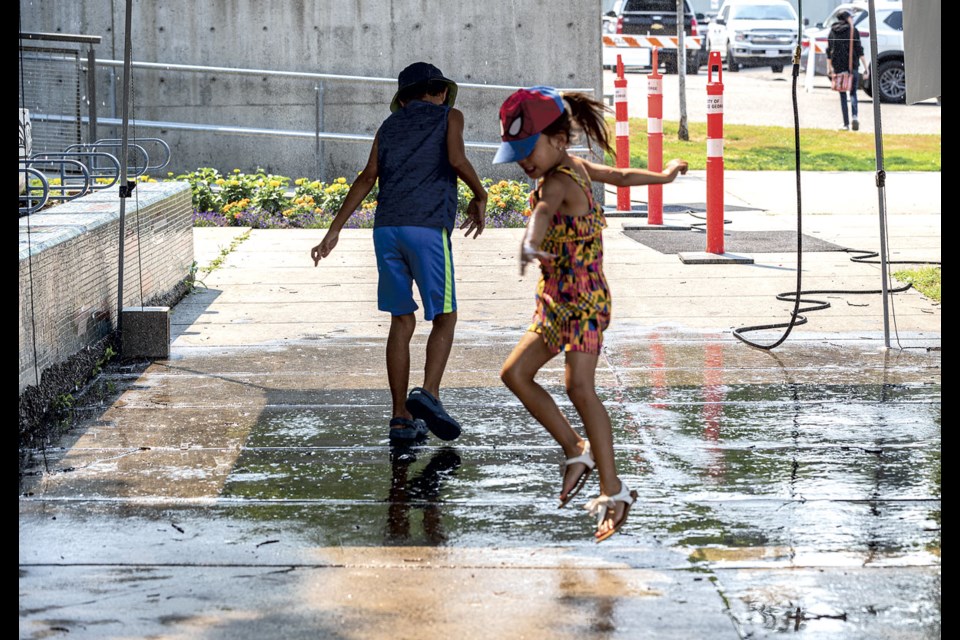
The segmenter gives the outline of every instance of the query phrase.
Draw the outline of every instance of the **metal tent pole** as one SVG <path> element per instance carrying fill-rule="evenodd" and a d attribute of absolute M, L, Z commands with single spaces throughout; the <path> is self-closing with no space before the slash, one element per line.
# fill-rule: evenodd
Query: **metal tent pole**
<path fill-rule="evenodd" d="M 883 314 L 884 345 L 887 349 L 891 348 L 889 315 L 888 278 L 887 232 L 886 226 L 887 222 L 884 159 L 880 102 L 880 88 L 877 82 L 878 61 L 877 57 L 878 45 L 875 0 L 869 0 L 869 20 L 870 32 L 872 87 L 872 101 L 874 120 L 875 154 L 876 158 L 876 182 L 878 193 L 880 241 L 881 283 Z"/>
<path fill-rule="evenodd" d="M 117 330 L 122 334 L 122 321 L 124 302 L 124 273 L 126 200 L 132 190 L 127 180 L 127 169 L 129 140 L 128 136 L 129 122 L 129 106 L 131 71 L 132 47 L 131 25 L 132 21 L 132 0 L 126 0 L 124 59 L 123 78 L 121 154 L 121 171 L 119 192 L 120 200 L 118 277 L 117 321 Z"/>

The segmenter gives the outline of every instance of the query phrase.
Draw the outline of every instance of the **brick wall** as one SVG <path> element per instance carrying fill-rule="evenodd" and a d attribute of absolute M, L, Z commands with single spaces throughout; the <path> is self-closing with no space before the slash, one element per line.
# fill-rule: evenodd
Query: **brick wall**
<path fill-rule="evenodd" d="M 19 391 L 37 382 L 37 373 L 58 362 L 106 335 L 116 327 L 120 204 L 116 189 L 109 189 L 56 207 L 47 212 L 20 219 L 19 252 Z M 146 183 L 138 186 L 126 206 L 124 297 L 124 306 L 135 305 L 171 291 L 188 273 L 193 260 L 191 191 L 186 183 Z M 36 364 L 34 358 L 34 338 L 36 343 Z"/>

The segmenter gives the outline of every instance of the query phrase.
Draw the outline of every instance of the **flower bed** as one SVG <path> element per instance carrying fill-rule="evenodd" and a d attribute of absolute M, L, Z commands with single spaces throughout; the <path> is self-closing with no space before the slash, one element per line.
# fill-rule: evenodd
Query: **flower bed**
<path fill-rule="evenodd" d="M 328 183 L 301 178 L 292 181 L 287 177 L 269 174 L 259 171 L 248 174 L 236 169 L 226 176 L 211 168 L 200 168 L 193 172 L 169 177 L 174 180 L 188 182 L 191 186 L 194 211 L 194 226 L 242 226 L 271 229 L 284 228 L 328 228 L 351 188 L 346 178 L 340 177 Z M 485 178 L 483 182 L 488 191 L 487 226 L 493 228 L 519 228 L 527 225 L 529 186 L 524 182 L 502 180 L 496 183 Z M 347 223 L 344 228 L 372 228 L 379 190 L 375 187 Z M 458 201 L 457 226 L 462 222 L 472 194 L 462 181 L 458 181 Z"/>

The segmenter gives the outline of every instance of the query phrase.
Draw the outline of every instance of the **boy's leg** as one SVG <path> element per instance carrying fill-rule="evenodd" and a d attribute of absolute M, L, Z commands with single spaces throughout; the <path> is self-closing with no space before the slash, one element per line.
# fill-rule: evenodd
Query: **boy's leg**
<path fill-rule="evenodd" d="M 433 326 L 426 347 L 426 357 L 423 388 L 435 397 L 439 399 L 439 388 L 445 369 L 451 349 L 457 320 L 457 314 L 455 310 L 454 312 L 438 314 L 433 318 Z"/>
<path fill-rule="evenodd" d="M 405 261 L 419 289 L 426 319 L 435 322 L 428 344 L 424 386 L 411 390 L 405 405 L 413 416 L 424 421 L 429 429 L 438 437 L 444 440 L 455 440 L 461 433 L 461 425 L 446 412 L 438 397 L 439 386 L 451 347 L 456 318 L 456 306 L 451 243 L 446 228 L 412 227 L 402 227 L 402 250 Z"/>
<path fill-rule="evenodd" d="M 412 295 L 412 277 L 401 247 L 401 227 L 382 227 L 374 229 L 374 242 L 379 276 L 378 285 L 378 308 L 391 314 L 391 325 L 386 348 L 386 365 L 392 400 L 392 417 L 403 421 L 391 420 L 391 442 L 413 440 L 426 433 L 408 421 L 411 417 L 405 406 L 405 398 L 409 382 L 410 357 L 409 345 L 416 323 L 413 313 L 417 307 Z"/>
<path fill-rule="evenodd" d="M 452 346 L 457 318 L 455 279 L 451 241 L 445 228 L 405 227 L 403 236 L 404 244 L 403 249 L 412 275 L 418 287 L 423 305 L 425 319 L 433 321 L 433 327 L 427 342 L 423 389 L 435 398 L 439 398 L 439 388 Z"/>
<path fill-rule="evenodd" d="M 416 321 L 413 313 L 401 315 L 392 316 L 386 351 L 386 361 L 388 378 L 392 400 L 392 416 L 408 419 L 413 418 L 405 407 L 405 403 L 409 386 L 410 359 L 409 348 L 410 341 L 415 329 Z"/>

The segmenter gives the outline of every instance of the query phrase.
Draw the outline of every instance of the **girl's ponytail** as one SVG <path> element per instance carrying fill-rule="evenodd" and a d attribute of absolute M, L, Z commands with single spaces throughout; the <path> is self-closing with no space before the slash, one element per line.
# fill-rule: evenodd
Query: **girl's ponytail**
<path fill-rule="evenodd" d="M 599 145 L 604 151 L 612 155 L 616 153 L 610 143 L 610 135 L 604 115 L 610 110 L 604 104 L 583 93 L 563 93 L 562 96 L 566 105 L 566 109 L 563 115 L 543 130 L 546 135 L 566 134 L 568 141 L 572 140 L 572 130 L 574 125 L 581 129 L 588 139 Z"/>

